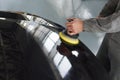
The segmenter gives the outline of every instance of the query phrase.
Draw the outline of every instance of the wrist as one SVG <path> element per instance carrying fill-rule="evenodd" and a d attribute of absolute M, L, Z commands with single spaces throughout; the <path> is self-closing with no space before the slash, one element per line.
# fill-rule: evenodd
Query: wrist
<path fill-rule="evenodd" d="M 83 21 L 83 32 L 87 31 L 87 25 L 85 21 Z"/>
<path fill-rule="evenodd" d="M 83 32 L 89 32 L 90 30 L 89 20 L 85 20 L 84 22 L 83 20 Z"/>

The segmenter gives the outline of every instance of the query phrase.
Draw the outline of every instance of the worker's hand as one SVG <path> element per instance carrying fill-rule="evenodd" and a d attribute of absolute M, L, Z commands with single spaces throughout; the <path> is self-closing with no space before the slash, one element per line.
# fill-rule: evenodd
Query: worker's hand
<path fill-rule="evenodd" d="M 77 18 L 71 18 L 67 19 L 68 21 L 67 23 L 66 21 L 67 33 L 70 35 L 75 35 L 83 31 L 83 21 L 81 19 Z"/>
<path fill-rule="evenodd" d="M 68 56 L 72 55 L 71 51 L 62 43 L 58 46 L 57 45 L 57 49 L 60 53 L 60 54 L 68 57 Z"/>

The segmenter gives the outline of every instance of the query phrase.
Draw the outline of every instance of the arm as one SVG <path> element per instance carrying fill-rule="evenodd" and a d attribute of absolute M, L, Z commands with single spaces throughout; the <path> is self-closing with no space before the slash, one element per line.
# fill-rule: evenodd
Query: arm
<path fill-rule="evenodd" d="M 107 17 L 102 18 L 98 18 L 96 19 L 97 18 L 90 19 L 83 21 L 83 27 L 84 29 L 83 30 L 90 32 L 102 32 L 111 33 L 120 31 L 120 25 L 119 27 L 120 23 L 120 11 L 119 11 L 117 12 L 116 12 L 113 14 Z"/>
<path fill-rule="evenodd" d="M 100 13 L 100 15 L 98 16 L 103 17 L 105 18 L 101 18 L 95 19 L 95 18 L 87 20 L 85 20 L 83 24 L 84 26 L 84 30 L 89 32 L 93 31 L 92 32 L 96 31 L 97 32 L 104 32 L 109 33 L 116 32 L 120 31 L 120 26 L 119 28 L 120 22 L 119 23 L 120 19 L 120 14 L 119 16 L 120 12 L 115 12 L 115 11 L 117 7 L 117 3 L 118 5 L 119 0 L 109 0 L 104 7 Z M 109 17 L 106 17 L 107 16 Z"/>
<path fill-rule="evenodd" d="M 110 33 L 119 32 L 120 30 L 120 11 L 119 11 L 117 12 L 116 12 L 113 14 L 107 17 L 101 18 L 92 18 L 87 20 L 81 21 L 83 20 L 77 18 L 73 19 L 71 22 L 67 22 L 66 24 L 68 33 L 70 31 L 72 32 L 67 34 L 72 35 L 74 35 L 79 33 L 83 31 L 90 32 L 101 32 Z"/>
<path fill-rule="evenodd" d="M 117 5 L 119 1 L 117 0 L 110 0 L 105 6 L 100 14 L 100 17 L 98 18 L 94 18 L 83 21 L 77 18 L 78 19 L 74 18 L 73 18 L 71 22 L 67 22 L 66 24 L 68 33 L 71 35 L 78 34 L 78 33 L 83 31 L 92 32 L 104 32 L 109 33 L 116 32 L 120 31 L 120 27 L 117 25 L 120 25 L 120 11 L 113 12 L 116 10 Z M 70 34 L 69 31 L 72 31 Z M 107 16 L 109 17 L 106 17 Z"/>

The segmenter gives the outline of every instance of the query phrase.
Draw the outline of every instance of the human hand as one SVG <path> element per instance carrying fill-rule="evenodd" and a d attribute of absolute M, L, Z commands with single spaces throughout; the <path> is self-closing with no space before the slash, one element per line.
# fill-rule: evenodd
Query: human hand
<path fill-rule="evenodd" d="M 75 35 L 83 31 L 83 21 L 81 19 L 77 18 L 71 18 L 67 19 L 68 21 L 67 23 L 66 21 L 67 33 L 70 35 Z"/>

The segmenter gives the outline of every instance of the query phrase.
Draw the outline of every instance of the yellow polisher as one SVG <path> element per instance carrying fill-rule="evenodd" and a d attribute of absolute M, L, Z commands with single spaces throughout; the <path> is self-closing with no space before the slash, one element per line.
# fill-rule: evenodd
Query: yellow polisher
<path fill-rule="evenodd" d="M 62 42 L 69 45 L 75 45 L 79 44 L 79 39 L 78 38 L 79 34 L 75 35 L 72 35 L 72 36 L 68 34 L 67 33 L 66 29 L 65 31 L 59 32 L 59 36 Z"/>

